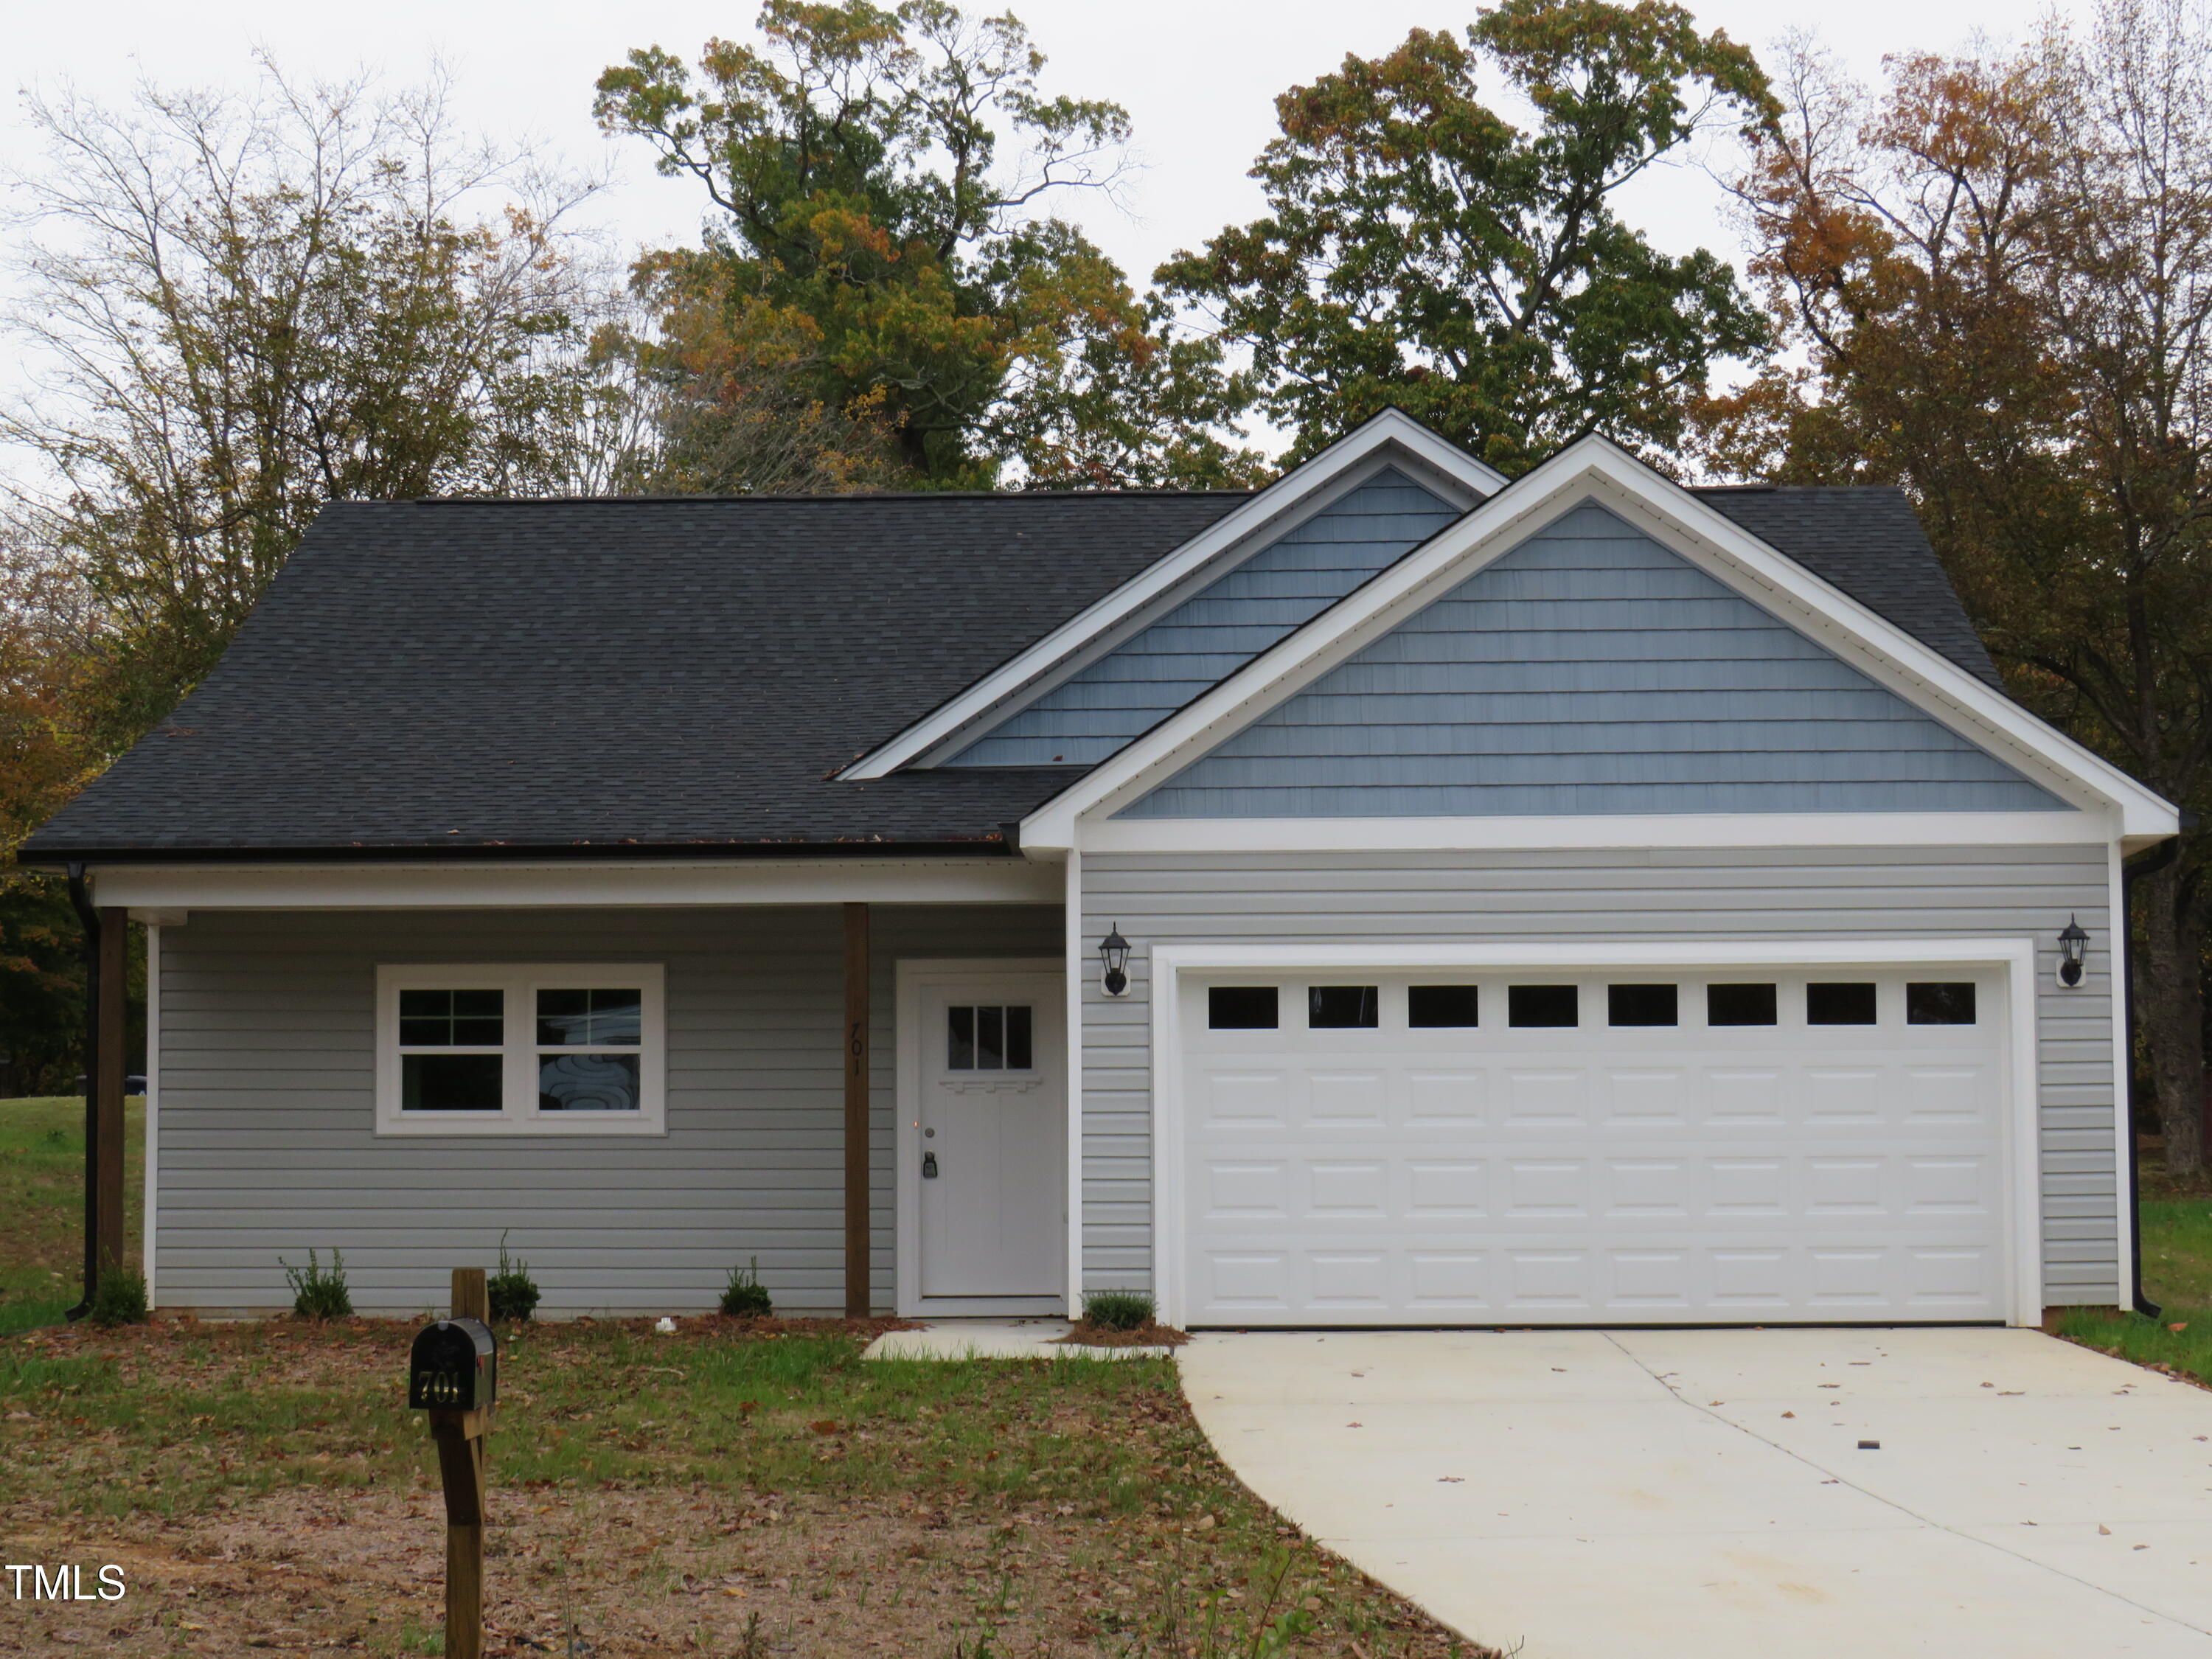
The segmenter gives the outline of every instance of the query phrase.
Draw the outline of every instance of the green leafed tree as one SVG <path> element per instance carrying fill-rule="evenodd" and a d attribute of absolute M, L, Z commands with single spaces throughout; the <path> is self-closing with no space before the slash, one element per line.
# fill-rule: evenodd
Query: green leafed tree
<path fill-rule="evenodd" d="M 1097 247 L 1042 206 L 1071 191 L 1110 191 L 1121 177 L 1127 118 L 1115 104 L 1048 95 L 1039 86 L 1046 59 L 1012 15 L 976 20 L 942 0 L 908 0 L 890 9 L 861 1 L 768 0 L 754 41 L 709 41 L 695 71 L 659 47 L 639 50 L 601 76 L 594 110 L 604 127 L 648 141 L 664 173 L 696 179 L 716 210 L 702 246 L 655 253 L 639 266 L 639 285 L 661 319 L 637 354 L 667 398 L 672 468 L 684 486 L 726 489 L 911 485 L 1211 483 L 1243 479 L 1257 464 L 1234 444 L 1242 389 L 1211 341 L 1177 337 Z"/>
<path fill-rule="evenodd" d="M 1595 0 L 1509 0 L 1482 13 L 1464 38 L 1419 29 L 1385 57 L 1347 57 L 1337 71 L 1277 98 L 1280 132 L 1255 164 L 1269 212 L 1164 265 L 1157 280 L 1246 349 L 1273 418 L 1295 430 L 1294 459 L 1389 404 L 1401 407 L 1511 474 L 1580 435 L 1599 432 L 1634 447 L 1670 447 L 1717 361 L 1760 353 L 1768 334 L 1723 260 L 1705 251 L 1668 257 L 1619 216 L 1620 191 L 1706 125 L 1763 123 L 1774 106 L 1752 54 L 1720 33 L 1699 34 L 1686 9 L 1653 0 L 1626 7 Z M 1484 70 L 1534 111 L 1534 125 L 1518 126 L 1484 100 Z"/>
<path fill-rule="evenodd" d="M 113 754 L 158 719 L 210 667 L 324 501 L 467 492 L 533 494 L 605 486 L 623 463 L 607 446 L 626 392 L 588 350 L 599 288 L 562 221 L 580 191 L 534 173 L 526 156 L 468 143 L 455 132 L 444 87 L 381 97 L 365 84 L 300 87 L 265 64 L 258 87 L 238 94 L 173 94 L 149 86 L 119 111 L 70 95 L 28 104 L 46 155 L 21 171 L 20 301 L 9 322 L 41 391 L 0 416 L 0 434 L 44 463 L 18 489 L 17 521 L 89 603 L 86 668 L 73 693 L 98 751 Z"/>

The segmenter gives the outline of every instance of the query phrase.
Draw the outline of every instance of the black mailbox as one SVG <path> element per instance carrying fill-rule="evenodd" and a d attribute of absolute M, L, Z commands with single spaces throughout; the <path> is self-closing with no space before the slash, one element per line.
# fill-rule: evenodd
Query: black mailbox
<path fill-rule="evenodd" d="M 442 1320 L 418 1333 L 411 1346 L 408 1406 L 416 1409 L 465 1411 L 490 1407 L 496 1395 L 496 1345 L 493 1333 L 484 1323 L 472 1317 Z"/>

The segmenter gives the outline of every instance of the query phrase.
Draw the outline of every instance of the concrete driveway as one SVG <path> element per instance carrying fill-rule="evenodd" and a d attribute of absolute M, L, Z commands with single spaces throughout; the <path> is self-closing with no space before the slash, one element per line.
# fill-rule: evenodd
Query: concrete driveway
<path fill-rule="evenodd" d="M 1206 1334 L 1180 1352 L 1182 1376 L 1200 1421 L 1229 1464 L 1258 1494 L 1340 1554 L 1469 1637 L 1536 1659 L 2068 1659 L 2212 1657 L 2212 1395 L 2027 1330 L 1905 1329 Z"/>

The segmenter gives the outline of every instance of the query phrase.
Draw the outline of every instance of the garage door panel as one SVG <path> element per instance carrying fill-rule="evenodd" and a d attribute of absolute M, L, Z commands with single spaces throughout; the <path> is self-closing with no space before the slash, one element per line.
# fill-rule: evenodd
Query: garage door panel
<path fill-rule="evenodd" d="M 1847 1031 L 1785 1025 L 1737 1031 L 1702 1026 L 1702 991 L 1684 990 L 1682 1028 L 1606 1028 L 1602 982 L 1583 988 L 1580 1028 L 1507 1028 L 1504 987 L 1485 985 L 1480 1007 L 1492 1024 L 1467 1030 L 1407 1029 L 1403 975 L 1382 987 L 1381 1025 L 1353 1031 L 1304 1030 L 1304 986 L 1285 982 L 1279 998 L 1293 1030 L 1206 1031 L 1200 999 L 1186 1065 L 1184 1314 L 1190 1322 L 1249 1324 L 2003 1317 L 2008 1310 L 2001 1030 L 1996 1026 L 1906 1028 L 1902 970 L 1883 980 L 1883 1024 Z M 1985 1015 L 2003 1008 L 1999 985 L 1978 999 Z M 2069 1176 L 2052 1167 L 2045 1184 L 2060 1189 Z"/>

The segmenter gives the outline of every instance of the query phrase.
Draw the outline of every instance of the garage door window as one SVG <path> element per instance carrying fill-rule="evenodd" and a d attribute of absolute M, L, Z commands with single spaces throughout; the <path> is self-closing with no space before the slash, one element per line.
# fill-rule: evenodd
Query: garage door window
<path fill-rule="evenodd" d="M 1771 1026 L 1778 1024 L 1777 987 L 1771 983 L 1713 983 L 1707 986 L 1707 1024 L 1713 1027 Z"/>
<path fill-rule="evenodd" d="M 1616 1027 L 1665 1027 L 1678 1024 L 1677 986 L 1670 984 L 1614 984 L 1607 987 L 1608 1024 Z"/>
<path fill-rule="evenodd" d="M 1906 1018 L 1909 1024 L 1972 1024 L 1976 1023 L 1975 984 L 1969 982 L 1908 982 L 1906 988 Z"/>
<path fill-rule="evenodd" d="M 1876 1024 L 1876 986 L 1872 982 L 1814 982 L 1807 985 L 1807 1019 L 1809 1025 L 1872 1025 Z"/>
<path fill-rule="evenodd" d="M 1216 987 L 1208 989 L 1208 1025 L 1212 1030 L 1273 1030 L 1278 1027 L 1278 994 L 1276 987 Z"/>
<path fill-rule="evenodd" d="M 1408 987 L 1408 1025 L 1414 1029 L 1472 1028 L 1480 1025 L 1478 987 L 1471 985 L 1414 985 Z"/>
<path fill-rule="evenodd" d="M 1370 985 L 1310 986 L 1308 1024 L 1310 1029 L 1373 1029 L 1379 1024 L 1379 988 Z"/>
<path fill-rule="evenodd" d="M 1508 1022 L 1512 1027 L 1549 1028 L 1575 1027 L 1579 1024 L 1577 988 L 1571 985 L 1514 985 L 1508 988 Z"/>

